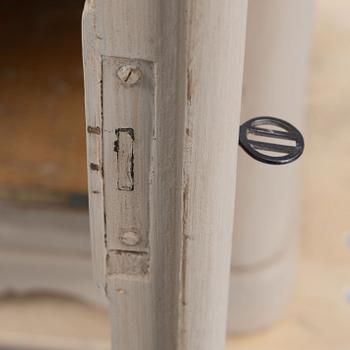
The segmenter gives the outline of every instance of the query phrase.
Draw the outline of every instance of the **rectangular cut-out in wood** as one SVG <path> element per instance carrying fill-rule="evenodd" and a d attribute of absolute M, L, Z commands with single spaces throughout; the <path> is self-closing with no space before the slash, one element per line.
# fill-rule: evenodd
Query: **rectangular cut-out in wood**
<path fill-rule="evenodd" d="M 134 191 L 134 156 L 133 152 L 134 134 L 134 130 L 131 128 L 121 128 L 116 130 L 117 139 L 115 143 L 115 151 L 117 154 L 117 166 L 118 170 L 117 175 L 117 185 L 119 190 L 126 191 Z"/>
<path fill-rule="evenodd" d="M 141 60 L 111 57 L 102 57 L 102 78 L 103 138 L 104 182 L 106 225 L 106 233 L 107 251 L 148 252 L 149 248 L 149 237 L 153 214 L 150 209 L 152 200 L 152 180 L 153 168 L 152 161 L 156 157 L 152 154 L 153 144 L 155 140 L 154 75 L 154 66 L 152 62 Z M 118 259 L 112 259 L 111 264 L 117 264 L 123 260 L 124 255 L 118 255 Z M 119 271 L 117 267 L 111 270 Z"/>
<path fill-rule="evenodd" d="M 139 277 L 146 277 L 149 271 L 149 254 L 141 252 L 115 251 L 110 251 L 108 254 L 108 275 L 123 275 Z"/>

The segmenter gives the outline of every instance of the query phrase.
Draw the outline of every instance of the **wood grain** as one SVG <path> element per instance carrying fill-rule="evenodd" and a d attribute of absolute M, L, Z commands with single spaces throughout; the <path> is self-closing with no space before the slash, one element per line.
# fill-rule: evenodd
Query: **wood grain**
<path fill-rule="evenodd" d="M 190 0 L 170 3 L 157 0 L 103 1 L 87 1 L 84 13 L 84 44 L 87 120 L 89 126 L 102 128 L 101 135 L 88 135 L 88 162 L 97 165 L 90 169 L 90 211 L 95 263 L 98 283 L 105 286 L 111 302 L 112 336 L 113 348 L 129 350 L 182 349 L 224 349 L 233 217 L 237 143 L 242 83 L 247 0 L 222 0 L 214 6 L 209 0 L 200 3 Z M 115 132 L 117 128 L 132 128 L 134 135 L 135 187 L 133 191 L 120 191 L 116 185 L 117 169 L 114 150 Z M 116 73 L 122 60 L 128 65 L 138 65 L 142 73 L 140 83 L 130 87 L 120 82 L 125 75 Z M 114 223 L 124 222 L 127 237 L 140 233 L 142 239 L 131 248 L 115 241 L 119 234 Z"/>
<path fill-rule="evenodd" d="M 300 222 L 301 202 L 301 172 L 302 158 L 288 165 L 272 166 L 257 162 L 239 149 L 238 160 L 237 189 L 231 275 L 231 286 L 229 324 L 229 331 L 245 331 L 258 329 L 266 326 L 280 317 L 285 311 L 293 291 L 297 258 L 296 244 L 301 228 Z M 248 21 L 241 122 L 257 116 L 275 116 L 289 121 L 304 133 L 306 81 L 311 35 L 313 8 L 313 1 L 266 0 L 268 1 L 249 0 Z M 306 148 L 309 143 L 306 137 Z"/>

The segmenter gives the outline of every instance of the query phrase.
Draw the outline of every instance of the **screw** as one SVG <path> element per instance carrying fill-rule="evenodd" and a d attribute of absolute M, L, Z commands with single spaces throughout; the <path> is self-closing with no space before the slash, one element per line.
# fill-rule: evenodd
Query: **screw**
<path fill-rule="evenodd" d="M 88 133 L 93 134 L 100 135 L 101 130 L 99 129 L 101 128 L 97 127 L 88 126 L 87 129 Z"/>
<path fill-rule="evenodd" d="M 130 65 L 124 65 L 118 69 L 117 74 L 118 77 L 125 85 L 132 86 L 134 85 L 140 80 L 142 73 L 139 67 Z"/>
<path fill-rule="evenodd" d="M 130 231 L 128 232 L 122 233 L 119 238 L 122 243 L 129 246 L 134 246 L 140 243 L 141 239 L 141 238 L 137 232 Z"/>

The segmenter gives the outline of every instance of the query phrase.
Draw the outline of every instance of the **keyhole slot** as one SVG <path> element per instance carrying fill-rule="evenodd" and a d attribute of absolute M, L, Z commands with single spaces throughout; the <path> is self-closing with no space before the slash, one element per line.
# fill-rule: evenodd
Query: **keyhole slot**
<path fill-rule="evenodd" d="M 114 149 L 117 154 L 117 184 L 118 190 L 125 191 L 134 191 L 134 130 L 131 128 L 121 128 L 116 130 L 117 139 L 114 146 Z"/>

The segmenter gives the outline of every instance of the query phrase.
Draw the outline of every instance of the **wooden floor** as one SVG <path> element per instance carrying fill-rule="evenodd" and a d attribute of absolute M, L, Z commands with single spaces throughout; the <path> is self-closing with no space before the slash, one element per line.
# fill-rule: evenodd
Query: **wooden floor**
<path fill-rule="evenodd" d="M 301 240 L 301 256 L 298 280 L 294 301 L 283 320 L 267 329 L 254 334 L 229 337 L 227 350 L 314 350 L 348 350 L 350 346 L 350 230 L 350 164 L 349 160 L 350 148 L 350 105 L 349 101 L 350 87 L 349 83 L 350 65 L 350 23 L 348 17 L 350 10 L 350 2 L 346 0 L 318 0 L 315 39 L 312 57 L 312 70 L 308 101 L 308 133 L 306 137 L 307 145 L 305 157 L 304 200 L 304 225 Z M 21 343 L 24 348 L 47 349 L 46 345 L 48 341 L 55 350 L 95 349 L 101 350 L 109 348 L 108 317 L 106 311 L 68 298 L 38 295 L 21 298 L 10 297 L 0 300 L 0 344 L 9 346 Z"/>

